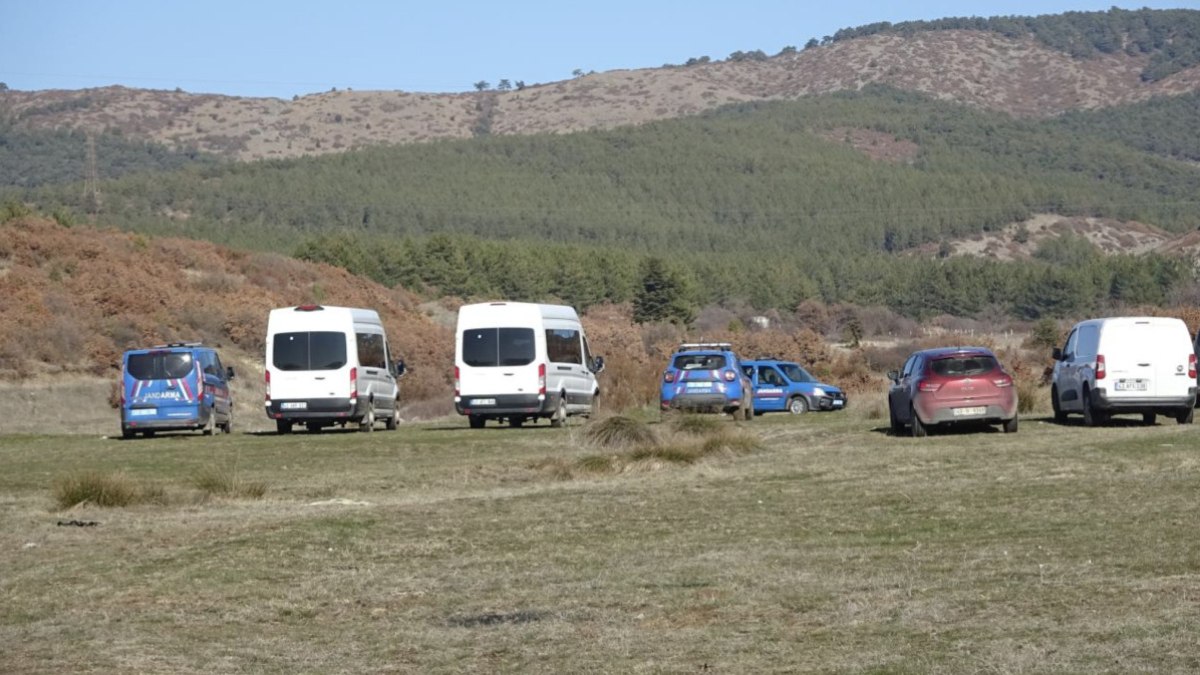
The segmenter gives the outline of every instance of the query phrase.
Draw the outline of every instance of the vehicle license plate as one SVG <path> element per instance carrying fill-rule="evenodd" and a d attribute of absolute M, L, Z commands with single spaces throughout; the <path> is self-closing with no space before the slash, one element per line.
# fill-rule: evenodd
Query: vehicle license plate
<path fill-rule="evenodd" d="M 301 410 L 306 409 L 307 403 L 303 401 L 298 402 L 282 402 L 279 407 L 283 410 Z"/>
<path fill-rule="evenodd" d="M 158 411 L 154 408 L 135 408 L 130 411 L 130 416 L 154 416 Z"/>
<path fill-rule="evenodd" d="M 840 407 L 844 405 L 844 401 L 839 399 L 835 399 L 832 403 L 834 407 Z"/>
<path fill-rule="evenodd" d="M 702 381 L 698 382 L 687 382 L 685 386 L 689 389 L 708 389 L 712 386 L 710 382 L 705 382 Z"/>
<path fill-rule="evenodd" d="M 470 404 L 474 406 L 492 406 L 496 405 L 496 400 L 493 398 L 476 398 L 471 400 Z"/>
<path fill-rule="evenodd" d="M 1132 380 L 1117 380 L 1115 386 L 1115 390 L 1122 391 L 1146 391 L 1148 388 L 1148 381 L 1140 379 Z"/>
<path fill-rule="evenodd" d="M 960 416 L 964 417 L 969 416 L 978 416 L 986 414 L 986 407 L 966 407 L 962 408 L 953 408 L 953 416 Z"/>

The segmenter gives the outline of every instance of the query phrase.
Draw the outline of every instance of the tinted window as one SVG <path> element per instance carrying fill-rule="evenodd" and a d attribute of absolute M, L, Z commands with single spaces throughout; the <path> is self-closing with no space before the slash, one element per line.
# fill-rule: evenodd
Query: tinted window
<path fill-rule="evenodd" d="M 562 329 L 553 330 L 546 329 L 546 343 L 548 359 L 552 362 L 582 364 L 583 358 L 579 331 Z"/>
<path fill-rule="evenodd" d="M 274 336 L 273 349 L 273 364 L 275 368 L 288 371 L 303 370 L 335 370 L 344 366 L 347 361 L 345 334 L 338 332 L 296 332 L 294 333 L 279 333 Z"/>
<path fill-rule="evenodd" d="M 726 366 L 726 360 L 724 354 L 680 354 L 674 359 L 673 367 L 679 370 L 712 370 L 721 369 Z"/>
<path fill-rule="evenodd" d="M 387 364 L 383 336 L 378 334 L 356 333 L 356 338 L 359 364 L 365 367 L 387 369 Z"/>
<path fill-rule="evenodd" d="M 781 364 L 781 367 L 789 380 L 796 383 L 801 383 L 816 382 L 817 380 L 801 367 L 795 364 Z"/>
<path fill-rule="evenodd" d="M 967 376 L 984 374 L 994 369 L 997 365 L 995 358 L 987 355 L 976 355 L 978 356 L 955 357 L 933 360 L 930 365 L 932 372 L 940 376 Z"/>
<path fill-rule="evenodd" d="M 191 353 L 185 352 L 156 352 L 158 353 L 132 354 L 128 356 L 126 370 L 134 378 L 140 380 L 152 380 L 175 379 L 186 377 L 191 373 L 194 367 L 194 362 Z"/>
<path fill-rule="evenodd" d="M 532 363 L 536 354 L 533 328 L 482 328 L 465 330 L 462 336 L 462 359 L 466 365 L 474 367 L 518 366 Z"/>

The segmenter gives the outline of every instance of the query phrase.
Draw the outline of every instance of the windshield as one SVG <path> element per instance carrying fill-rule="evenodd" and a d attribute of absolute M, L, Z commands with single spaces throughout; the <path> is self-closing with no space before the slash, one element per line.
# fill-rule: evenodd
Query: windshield
<path fill-rule="evenodd" d="M 796 364 L 786 363 L 779 365 L 788 379 L 796 383 L 802 383 L 817 382 L 817 380 L 803 368 Z"/>
<path fill-rule="evenodd" d="M 462 336 L 462 360 L 465 365 L 475 367 L 521 366 L 532 363 L 536 355 L 534 330 L 530 328 L 481 328 L 464 330 Z"/>
<path fill-rule="evenodd" d="M 932 372 L 940 376 L 968 376 L 984 374 L 994 369 L 997 363 L 994 357 L 987 355 L 974 355 L 968 356 L 943 358 L 932 361 L 930 365 Z"/>
<path fill-rule="evenodd" d="M 276 369 L 287 371 L 320 370 L 338 370 L 347 364 L 346 334 L 339 332 L 309 332 L 279 333 L 274 336 L 273 347 L 273 364 Z"/>
<path fill-rule="evenodd" d="M 188 352 L 157 352 L 153 353 L 131 354 L 127 358 L 126 372 L 137 380 L 154 380 L 177 379 L 186 377 L 192 372 L 194 365 L 192 354 Z"/>

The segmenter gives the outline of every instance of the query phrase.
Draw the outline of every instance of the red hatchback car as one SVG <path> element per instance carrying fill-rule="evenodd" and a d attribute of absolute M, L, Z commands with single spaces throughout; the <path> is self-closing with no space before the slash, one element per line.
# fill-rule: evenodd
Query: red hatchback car
<path fill-rule="evenodd" d="M 991 351 L 981 347 L 954 347 L 924 350 L 913 353 L 906 361 L 902 371 L 887 373 L 892 382 L 889 392 L 889 410 L 892 433 L 899 435 L 907 425 L 915 438 L 925 436 L 929 427 L 965 423 L 1001 424 L 1005 433 L 1017 432 L 1018 428 L 1018 399 L 1012 376 L 1007 373 Z"/>

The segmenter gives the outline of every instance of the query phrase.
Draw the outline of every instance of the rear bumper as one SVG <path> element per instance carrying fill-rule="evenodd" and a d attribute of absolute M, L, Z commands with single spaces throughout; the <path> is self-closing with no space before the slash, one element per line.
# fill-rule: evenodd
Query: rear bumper
<path fill-rule="evenodd" d="M 323 398 L 321 399 L 287 400 L 273 400 L 265 406 L 265 411 L 268 418 L 286 421 L 327 421 L 352 420 L 362 416 L 365 409 L 358 405 L 351 398 Z"/>
<path fill-rule="evenodd" d="M 1107 390 L 1103 388 L 1097 388 L 1091 392 L 1092 405 L 1098 410 L 1108 413 L 1151 413 L 1172 414 L 1182 409 L 1194 407 L 1196 401 L 1197 387 L 1190 387 L 1188 397 L 1126 397 L 1112 398 Z"/>
<path fill-rule="evenodd" d="M 724 394 L 716 394 L 706 393 L 704 394 L 679 394 L 668 400 L 661 400 L 661 410 L 681 410 L 694 411 L 729 410 L 741 408 L 741 398 L 731 399 Z"/>
<path fill-rule="evenodd" d="M 216 415 L 212 407 L 203 405 L 196 406 L 186 406 L 184 410 L 177 410 L 177 412 L 187 412 L 186 416 L 167 417 L 163 416 L 152 416 L 140 417 L 130 414 L 133 409 L 122 411 L 121 425 L 123 430 L 142 431 L 174 431 L 195 430 L 204 428 L 208 423 L 210 416 Z"/>
<path fill-rule="evenodd" d="M 455 408 L 459 415 L 477 415 L 485 417 L 534 416 L 549 416 L 557 410 L 560 397 L 558 393 L 547 393 L 543 395 L 532 394 L 481 395 L 477 396 L 459 396 L 455 398 Z"/>
<path fill-rule="evenodd" d="M 972 423 L 976 422 L 989 423 L 997 423 L 1014 418 L 1018 414 L 1014 405 L 1010 408 L 994 404 L 983 406 L 961 406 L 960 409 L 964 407 L 978 407 L 986 409 L 983 414 L 963 415 L 956 415 L 953 407 L 937 408 L 929 411 L 928 417 L 924 412 L 920 415 L 924 424 L 931 425 L 951 423 Z"/>

